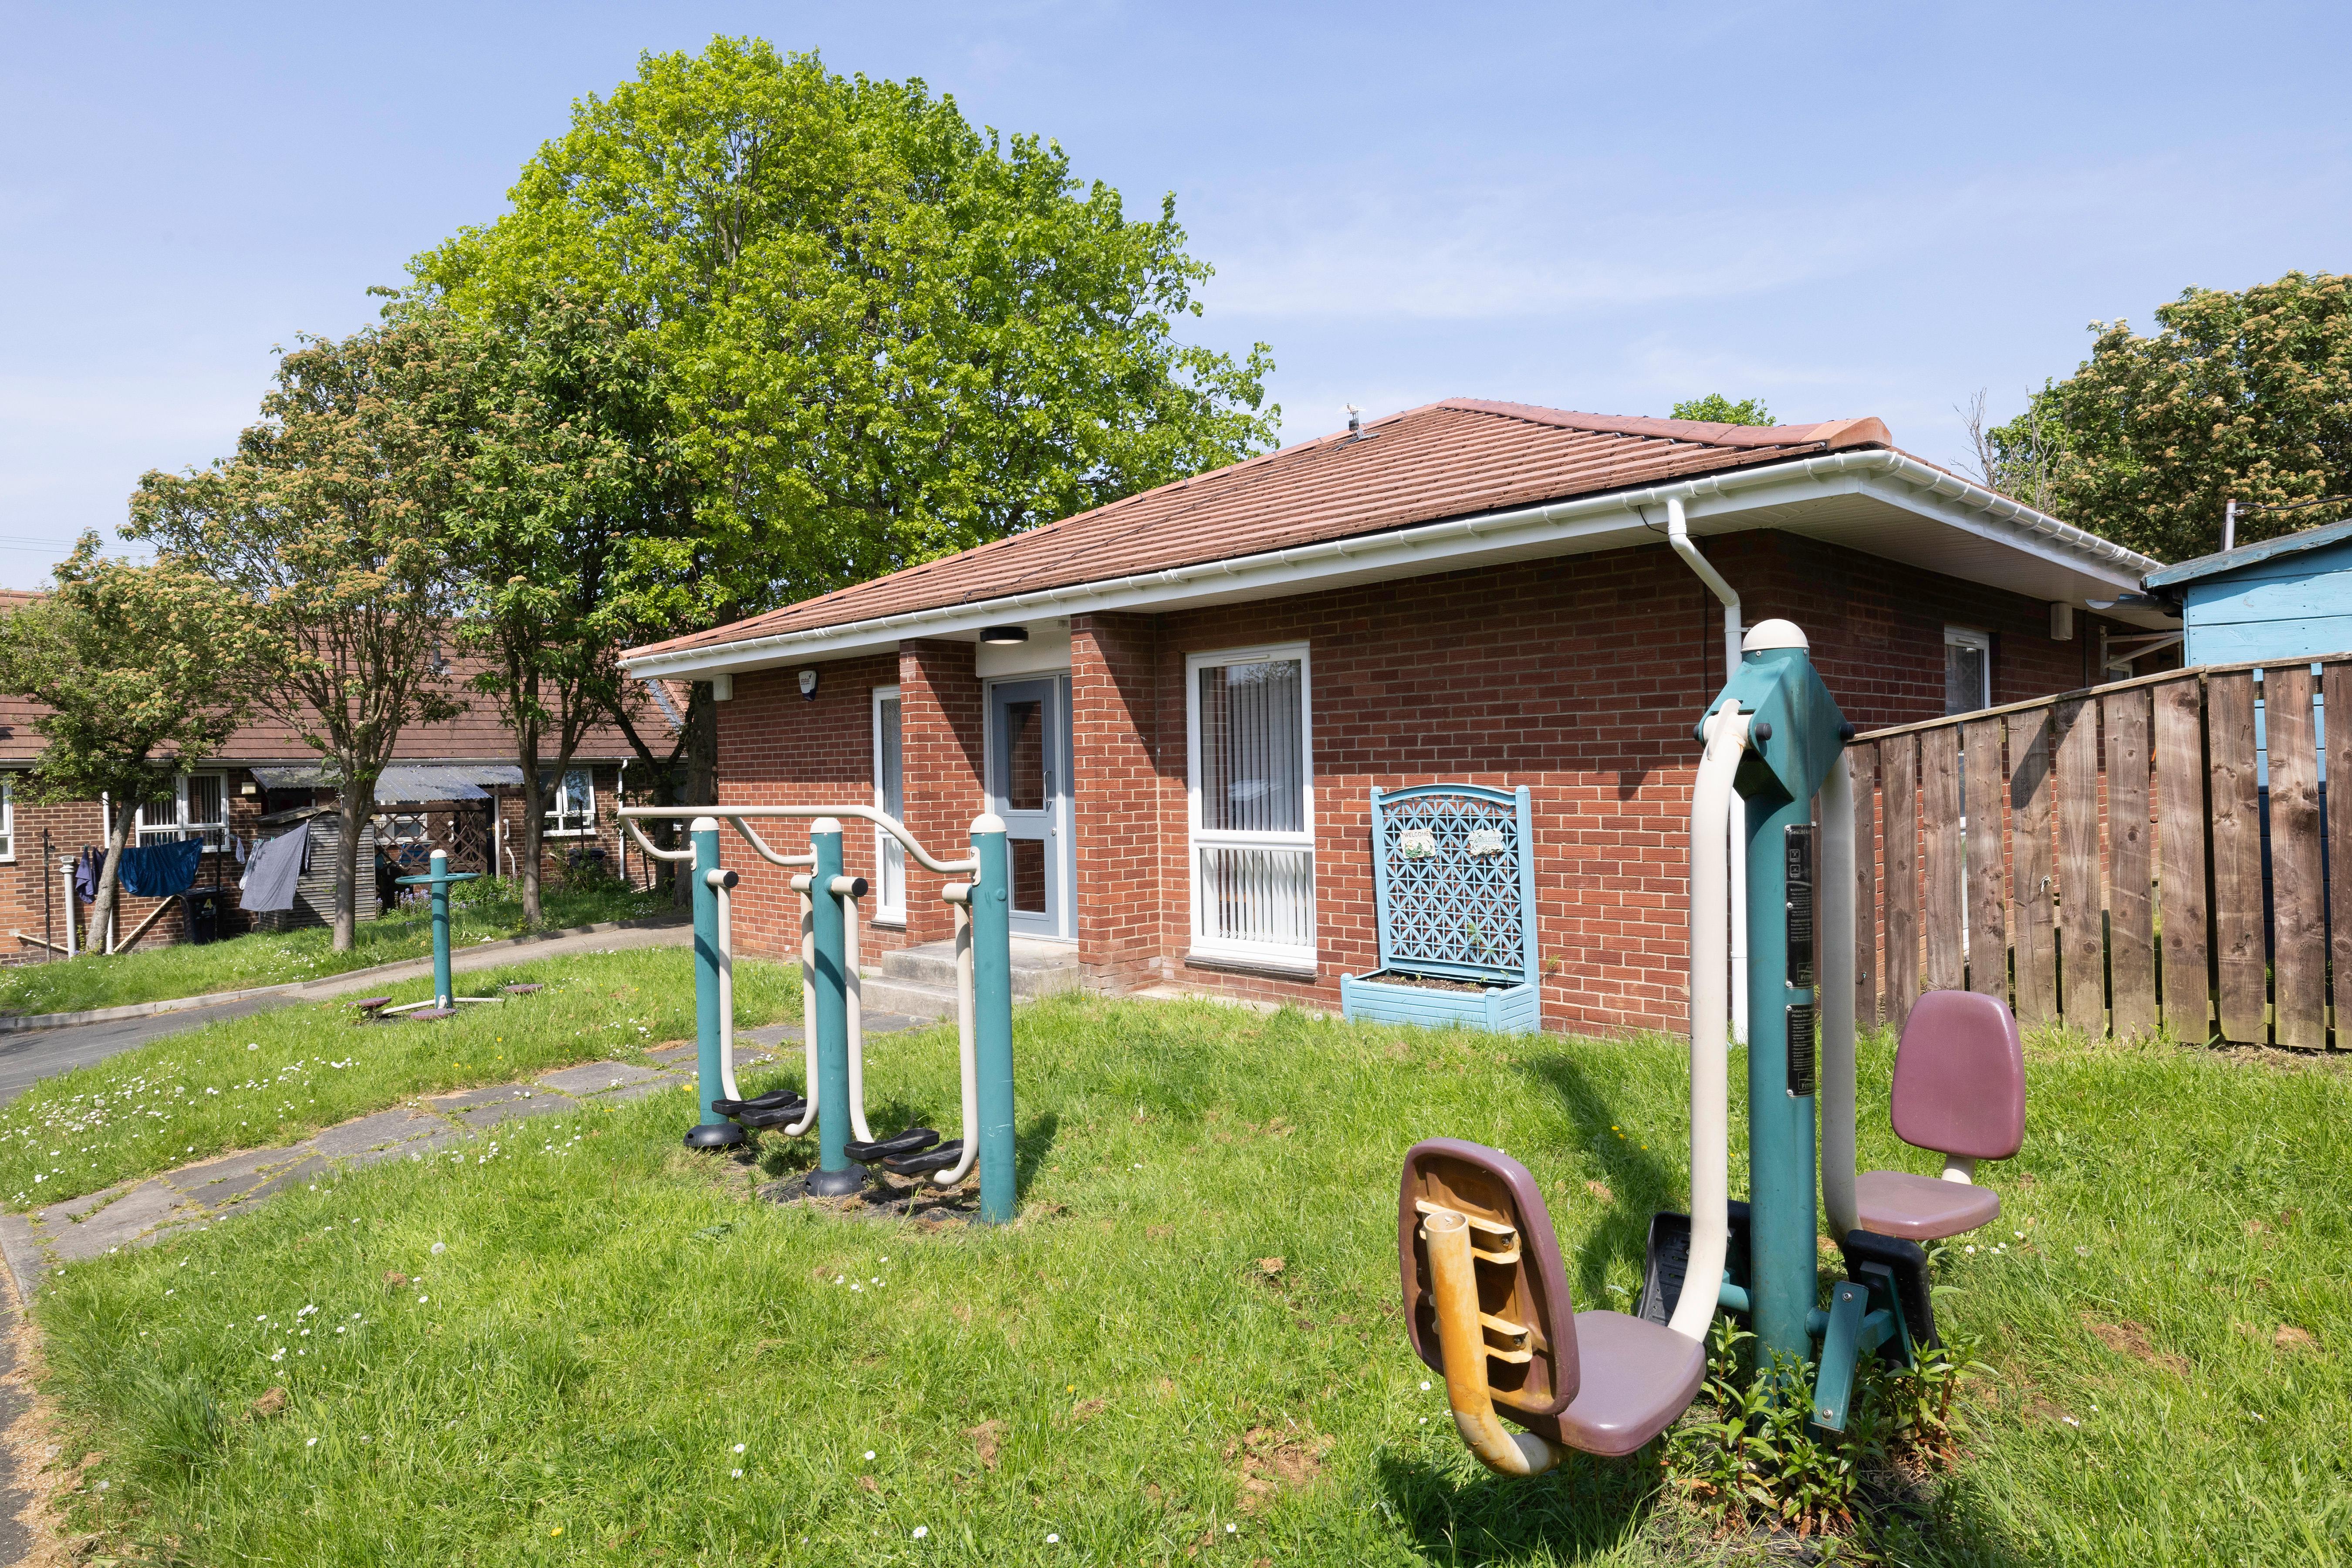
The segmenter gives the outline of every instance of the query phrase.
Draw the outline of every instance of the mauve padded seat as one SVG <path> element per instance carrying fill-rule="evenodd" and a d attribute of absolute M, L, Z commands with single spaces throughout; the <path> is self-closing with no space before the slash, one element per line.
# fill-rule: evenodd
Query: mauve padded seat
<path fill-rule="evenodd" d="M 1573 1321 L 1581 1382 L 1574 1400 L 1554 1418 L 1559 1442 L 1591 1454 L 1613 1457 L 1633 1453 L 1669 1426 L 1692 1402 L 1706 1373 L 1703 1346 L 1660 1325 L 1612 1311 L 1596 1310 L 1578 1312 Z M 1513 1413 L 1513 1417 L 1540 1432 L 1547 1423 Z"/>
<path fill-rule="evenodd" d="M 1999 1196 L 1989 1188 L 1899 1171 L 1871 1171 L 1856 1176 L 1856 1194 L 1861 1228 L 1880 1236 L 1919 1241 L 1941 1239 L 1978 1228 L 1999 1216 Z"/>

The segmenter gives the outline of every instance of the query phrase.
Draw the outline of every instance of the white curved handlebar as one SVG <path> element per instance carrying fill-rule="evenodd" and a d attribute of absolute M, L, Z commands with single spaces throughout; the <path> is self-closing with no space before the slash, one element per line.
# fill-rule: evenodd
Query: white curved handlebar
<path fill-rule="evenodd" d="M 950 875 L 977 872 L 977 859 L 940 860 L 908 833 L 903 823 L 875 807 L 851 805 L 711 805 L 667 807 L 643 806 L 620 808 L 622 820 L 691 818 L 698 816 L 730 818 L 740 825 L 743 818 L 783 818 L 854 817 L 873 823 L 896 837 L 922 867 L 939 874 Z M 663 854 L 664 858 L 683 858 L 687 856 Z"/>
<path fill-rule="evenodd" d="M 762 839 L 750 829 L 739 816 L 728 818 L 739 833 L 762 858 L 775 865 L 789 868 L 814 867 L 815 859 L 814 851 L 796 856 L 779 855 Z"/>
<path fill-rule="evenodd" d="M 1690 824 L 1689 1003 L 1691 1086 L 1690 1160 L 1691 1213 L 1690 1251 L 1681 1292 L 1669 1330 L 1703 1344 L 1717 1305 L 1727 1247 L 1727 999 L 1729 858 L 1727 835 L 1735 773 L 1746 743 L 1748 718 L 1726 703 L 1706 721 L 1707 742 L 1693 794 Z"/>
<path fill-rule="evenodd" d="M 620 815 L 621 825 L 648 858 L 671 862 L 691 861 L 695 857 L 691 847 L 682 850 L 667 850 L 657 847 L 650 842 L 629 816 L 630 808 L 624 808 Z"/>

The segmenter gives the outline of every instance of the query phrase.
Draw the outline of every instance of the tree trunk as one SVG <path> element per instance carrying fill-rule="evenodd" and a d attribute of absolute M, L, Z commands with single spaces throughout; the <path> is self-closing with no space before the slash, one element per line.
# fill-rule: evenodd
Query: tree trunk
<path fill-rule="evenodd" d="M 701 805 L 717 804 L 718 727 L 712 685 L 707 681 L 694 681 L 686 718 L 686 776 L 681 805 Z M 674 902 L 680 910 L 692 906 L 691 877 L 680 875 L 674 881 Z M 682 831 L 674 842 L 683 847 L 686 838 Z"/>
<path fill-rule="evenodd" d="M 348 952 L 355 947 L 359 834 L 371 816 L 373 803 L 373 785 L 356 783 L 345 769 L 344 779 L 338 791 L 338 816 L 341 837 L 337 851 L 335 897 L 332 930 L 332 950 L 337 952 Z"/>
<path fill-rule="evenodd" d="M 110 931 L 120 900 L 119 876 L 121 859 L 134 826 L 136 805 L 127 808 L 116 808 L 112 814 L 88 931 L 87 951 L 91 953 L 108 953 Z"/>
<path fill-rule="evenodd" d="M 540 728 L 537 724 L 517 725 L 518 759 L 522 778 L 521 847 L 516 868 L 516 880 L 521 906 L 521 921 L 524 931 L 537 930 L 542 922 L 542 889 L 541 858 L 547 805 L 540 764 Z"/>

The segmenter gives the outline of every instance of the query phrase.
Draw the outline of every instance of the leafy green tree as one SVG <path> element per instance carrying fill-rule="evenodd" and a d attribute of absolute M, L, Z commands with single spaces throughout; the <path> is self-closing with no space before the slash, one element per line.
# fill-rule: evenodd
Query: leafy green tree
<path fill-rule="evenodd" d="M 1672 414 L 1674 419 L 1742 426 L 1770 426 L 1777 423 L 1762 398 L 1749 398 L 1733 402 L 1718 393 L 1711 393 L 1702 397 L 1675 404 Z"/>
<path fill-rule="evenodd" d="M 70 558 L 55 568 L 53 591 L 0 618 L 0 689 L 40 704 L 45 710 L 33 723 L 47 743 L 22 784 L 27 798 L 58 802 L 108 797 L 113 806 L 90 923 L 93 952 L 99 950 L 117 910 L 120 868 L 140 802 L 172 794 L 174 778 L 217 750 L 249 711 L 255 694 L 248 673 L 268 658 L 269 640 L 246 604 L 199 571 L 167 554 L 142 567 L 102 556 L 98 534 L 84 533 Z"/>
<path fill-rule="evenodd" d="M 436 358 L 449 383 L 434 403 L 459 466 L 448 523 L 453 567 L 460 574 L 458 636 L 483 663 L 467 683 L 492 701 L 513 736 L 526 800 L 517 874 L 525 924 L 540 921 L 545 813 L 582 740 L 601 714 L 637 715 L 642 700 L 619 669 L 617 654 L 637 631 L 614 584 L 631 544 L 688 524 L 692 494 L 680 481 L 662 405 L 664 380 L 646 343 L 606 310 L 559 295 L 478 323 L 430 306 L 405 317 L 443 342 Z"/>
<path fill-rule="evenodd" d="M 415 259 L 418 292 L 483 318 L 570 296 L 614 312 L 646 340 L 663 374 L 671 431 L 695 487 L 691 527 L 633 536 L 613 585 L 635 624 L 666 633 L 755 613 L 995 538 L 1265 449 L 1279 410 L 1261 407 L 1269 355 L 1262 343 L 1241 361 L 1175 340 L 1210 268 L 1189 256 L 1169 197 L 1155 220 L 1129 221 L 1116 190 L 1078 181 L 1057 143 L 980 131 L 923 85 L 834 76 L 814 55 L 782 56 L 763 41 L 718 37 L 700 54 L 646 55 L 635 80 L 576 104 L 571 127 L 526 164 L 507 214 Z M 689 728 L 709 723 L 707 688 L 698 688 Z"/>
<path fill-rule="evenodd" d="M 2284 508 L 2352 491 L 2352 276 L 2294 273 L 2241 291 L 2191 289 L 2156 311 L 2160 329 L 2154 336 L 2137 336 L 2124 321 L 2093 323 L 2092 356 L 2069 378 L 2045 385 L 2021 416 L 1987 433 L 1990 455 L 2016 472 L 2043 476 L 2053 506 L 2071 521 L 2159 559 L 2184 560 L 2220 549 L 2226 501 L 2242 502 L 2237 542 L 2254 542 L 2336 513 Z"/>
<path fill-rule="evenodd" d="M 359 832 L 374 812 L 374 787 L 405 726 L 452 716 L 463 707 L 447 690 L 447 656 L 456 590 L 449 518 L 465 488 L 470 443 L 467 374 L 446 363 L 450 344 L 423 322 L 394 321 L 339 342 L 310 339 L 281 357 L 274 388 L 262 400 L 263 421 L 242 433 L 235 457 L 178 476 L 150 470 L 132 497 L 128 534 L 199 568 L 252 608 L 278 653 L 255 671 L 277 710 L 306 742 L 335 766 L 341 837 L 332 933 L 335 951 L 349 951 L 356 936 Z"/>

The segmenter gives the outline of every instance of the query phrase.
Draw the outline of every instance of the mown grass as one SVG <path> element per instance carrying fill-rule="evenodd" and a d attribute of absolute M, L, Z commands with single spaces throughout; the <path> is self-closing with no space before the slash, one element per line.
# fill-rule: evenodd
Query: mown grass
<path fill-rule="evenodd" d="M 501 984 L 536 980 L 547 989 L 496 1004 L 467 1006 L 447 1021 L 364 1024 L 347 1001 L 293 1006 L 195 1028 L 38 1083 L 0 1110 L 0 1193 L 12 1209 L 41 1206 L 237 1149 L 276 1147 L 413 1096 L 514 1080 L 583 1059 L 636 1058 L 643 1048 L 692 1036 L 695 1008 L 690 950 L 670 947 L 541 959 L 457 977 L 460 994 L 494 995 Z M 736 1016 L 746 1027 L 796 1014 L 798 976 L 772 963 L 745 959 L 737 968 Z M 429 978 L 385 988 L 401 1002 L 432 994 Z"/>
<path fill-rule="evenodd" d="M 947 1234 L 816 1215 L 751 1201 L 753 1184 L 806 1155 L 772 1141 L 760 1171 L 682 1151 L 674 1099 L 521 1124 L 459 1155 L 360 1172 L 152 1251 L 74 1266 L 38 1303 L 67 1458 L 95 1451 L 69 1506 L 120 1545 L 186 1563 L 1652 1563 L 1756 1554 L 1748 1542 L 1707 1542 L 1659 1499 L 1654 1454 L 1506 1482 L 1469 1462 L 1400 1331 L 1394 1256 L 1394 1172 L 1414 1138 L 1443 1131 L 1499 1143 L 1543 1182 L 1580 1304 L 1621 1303 L 1636 1284 L 1647 1213 L 1682 1198 L 1685 1068 L 1675 1046 L 1416 1034 L 1218 1008 L 1068 998 L 1017 1014 L 1024 1219 L 1006 1230 Z M 2037 1041 L 2026 1151 L 1991 1175 L 2009 1207 L 1999 1228 L 1948 1258 L 1947 1322 L 1983 1335 L 1996 1373 L 1970 1395 L 1969 1455 L 1934 1508 L 1885 1542 L 1894 1561 L 1961 1563 L 2313 1563 L 2352 1552 L 2347 1455 L 2347 1079 L 2332 1062 L 2301 1070 L 2163 1047 L 2097 1048 Z M 951 1037 L 938 1030 L 877 1041 L 869 1080 L 877 1129 L 955 1114 Z M 1889 1052 L 1878 1045 L 1864 1063 L 1866 1159 L 1904 1161 L 1883 1120 Z M 257 1415 L 253 1401 L 282 1385 L 284 1410 Z"/>
<path fill-rule="evenodd" d="M 430 910 L 421 903 L 401 907 L 358 925 L 352 951 L 334 952 L 330 930 L 320 927 L 274 934 L 257 932 L 211 943 L 143 947 L 119 955 L 89 954 L 0 969 L 0 1012 L 39 1014 L 79 1011 L 321 978 L 383 963 L 430 956 Z M 616 878 L 547 886 L 543 898 L 541 928 L 559 929 L 667 912 L 668 900 L 635 891 Z M 519 895 L 510 880 L 485 879 L 452 892 L 452 946 L 517 934 L 523 930 Z"/>

